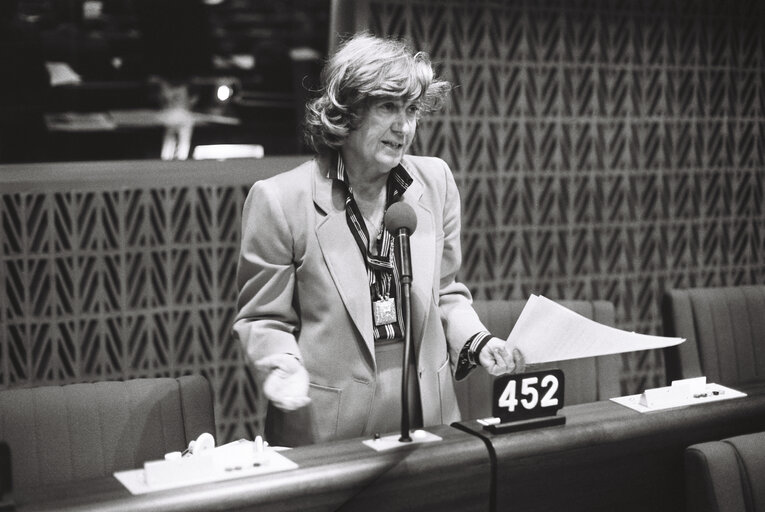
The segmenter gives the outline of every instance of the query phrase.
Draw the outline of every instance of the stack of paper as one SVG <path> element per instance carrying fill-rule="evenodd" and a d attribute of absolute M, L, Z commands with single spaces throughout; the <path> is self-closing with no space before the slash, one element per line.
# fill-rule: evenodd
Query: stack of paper
<path fill-rule="evenodd" d="M 626 331 L 601 324 L 576 313 L 542 296 L 532 295 L 528 301 L 507 340 L 508 349 L 514 346 L 521 350 L 527 364 L 542 363 L 642 350 L 661 348 L 681 344 L 685 339 L 641 334 Z"/>

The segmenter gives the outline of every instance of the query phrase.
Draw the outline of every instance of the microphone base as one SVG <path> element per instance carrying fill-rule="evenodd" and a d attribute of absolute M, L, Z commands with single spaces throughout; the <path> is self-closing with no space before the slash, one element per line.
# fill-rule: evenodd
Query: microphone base
<path fill-rule="evenodd" d="M 397 433 L 374 439 L 368 439 L 361 442 L 367 446 L 379 452 L 386 451 L 413 445 L 441 441 L 441 437 L 435 434 L 422 430 L 417 429 L 411 433 L 411 441 L 400 441 L 401 434 Z"/>

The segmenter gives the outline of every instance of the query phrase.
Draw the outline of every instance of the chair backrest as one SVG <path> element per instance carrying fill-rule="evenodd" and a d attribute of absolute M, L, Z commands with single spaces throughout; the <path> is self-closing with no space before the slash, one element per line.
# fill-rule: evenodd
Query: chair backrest
<path fill-rule="evenodd" d="M 14 489 L 35 487 L 109 475 L 115 471 L 138 468 L 147 460 L 161 459 L 165 453 L 186 449 L 189 442 L 204 432 L 216 433 L 211 388 L 206 378 L 200 375 L 176 378 L 135 379 L 122 382 L 114 381 L 6 390 L 0 391 L 0 439 L 10 446 L 13 484 Z"/>
<path fill-rule="evenodd" d="M 709 381 L 727 385 L 733 385 L 765 378 L 765 285 L 747 285 L 743 286 L 667 290 L 663 305 L 664 334 L 686 338 L 686 343 L 664 350 L 667 381 L 705 375 Z"/>
<path fill-rule="evenodd" d="M 0 441 L 0 511 L 5 510 L 8 504 L 7 499 L 13 488 L 12 484 L 11 467 L 10 450 L 7 443 Z"/>
<path fill-rule="evenodd" d="M 621 395 L 620 382 L 621 356 L 616 354 L 605 356 L 565 361 L 537 367 L 535 369 L 555 367 L 563 370 L 565 379 L 564 402 L 569 405 L 592 402 Z M 476 369 L 465 380 L 454 383 L 463 419 L 490 417 L 494 378 L 482 369 Z M 503 339 L 507 338 L 526 304 L 526 300 L 475 300 L 473 306 L 479 317 L 492 334 Z M 586 317 L 603 324 L 613 326 L 615 322 L 615 312 L 613 304 L 607 301 L 585 301 L 563 300 L 558 303 Z"/>
<path fill-rule="evenodd" d="M 697 512 L 765 512 L 765 435 L 765 431 L 716 441 L 696 444 L 685 449 L 685 468 L 686 510 Z"/>

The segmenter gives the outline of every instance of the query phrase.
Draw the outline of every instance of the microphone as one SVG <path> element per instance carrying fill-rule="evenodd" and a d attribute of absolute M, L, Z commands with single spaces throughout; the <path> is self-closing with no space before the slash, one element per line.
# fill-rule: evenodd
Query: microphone
<path fill-rule="evenodd" d="M 401 431 L 400 442 L 411 442 L 409 418 L 408 389 L 409 370 L 411 355 L 411 299 L 410 295 L 412 278 L 411 256 L 410 252 L 409 237 L 416 229 L 417 219 L 415 212 L 409 204 L 401 202 L 396 202 L 387 209 L 384 218 L 384 223 L 387 230 L 395 235 L 395 255 L 399 264 L 399 273 L 401 277 L 401 288 L 402 294 L 401 301 L 404 325 L 404 349 L 402 365 L 402 378 L 401 401 L 402 406 L 401 421 Z"/>
<path fill-rule="evenodd" d="M 409 237 L 415 230 L 417 225 L 417 218 L 415 212 L 409 204 L 402 202 L 397 202 L 390 206 L 385 213 L 384 220 L 385 227 L 395 236 L 395 240 L 396 256 L 398 256 L 399 270 L 402 282 L 407 284 L 411 283 L 412 276 L 411 259 Z"/>

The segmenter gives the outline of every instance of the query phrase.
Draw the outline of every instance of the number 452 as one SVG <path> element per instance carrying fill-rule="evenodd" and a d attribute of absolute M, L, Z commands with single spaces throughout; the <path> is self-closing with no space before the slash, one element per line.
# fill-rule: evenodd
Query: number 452
<path fill-rule="evenodd" d="M 554 407 L 558 405 L 558 399 L 556 395 L 559 386 L 559 382 L 555 375 L 551 374 L 547 374 L 542 379 L 540 384 L 538 377 L 526 377 L 521 380 L 520 399 L 518 398 L 517 387 L 518 380 L 510 380 L 499 398 L 498 403 L 499 407 L 505 408 L 512 413 L 519 404 L 526 410 L 530 410 L 538 408 L 543 408 Z M 540 402 L 540 392 L 544 393 Z"/>

